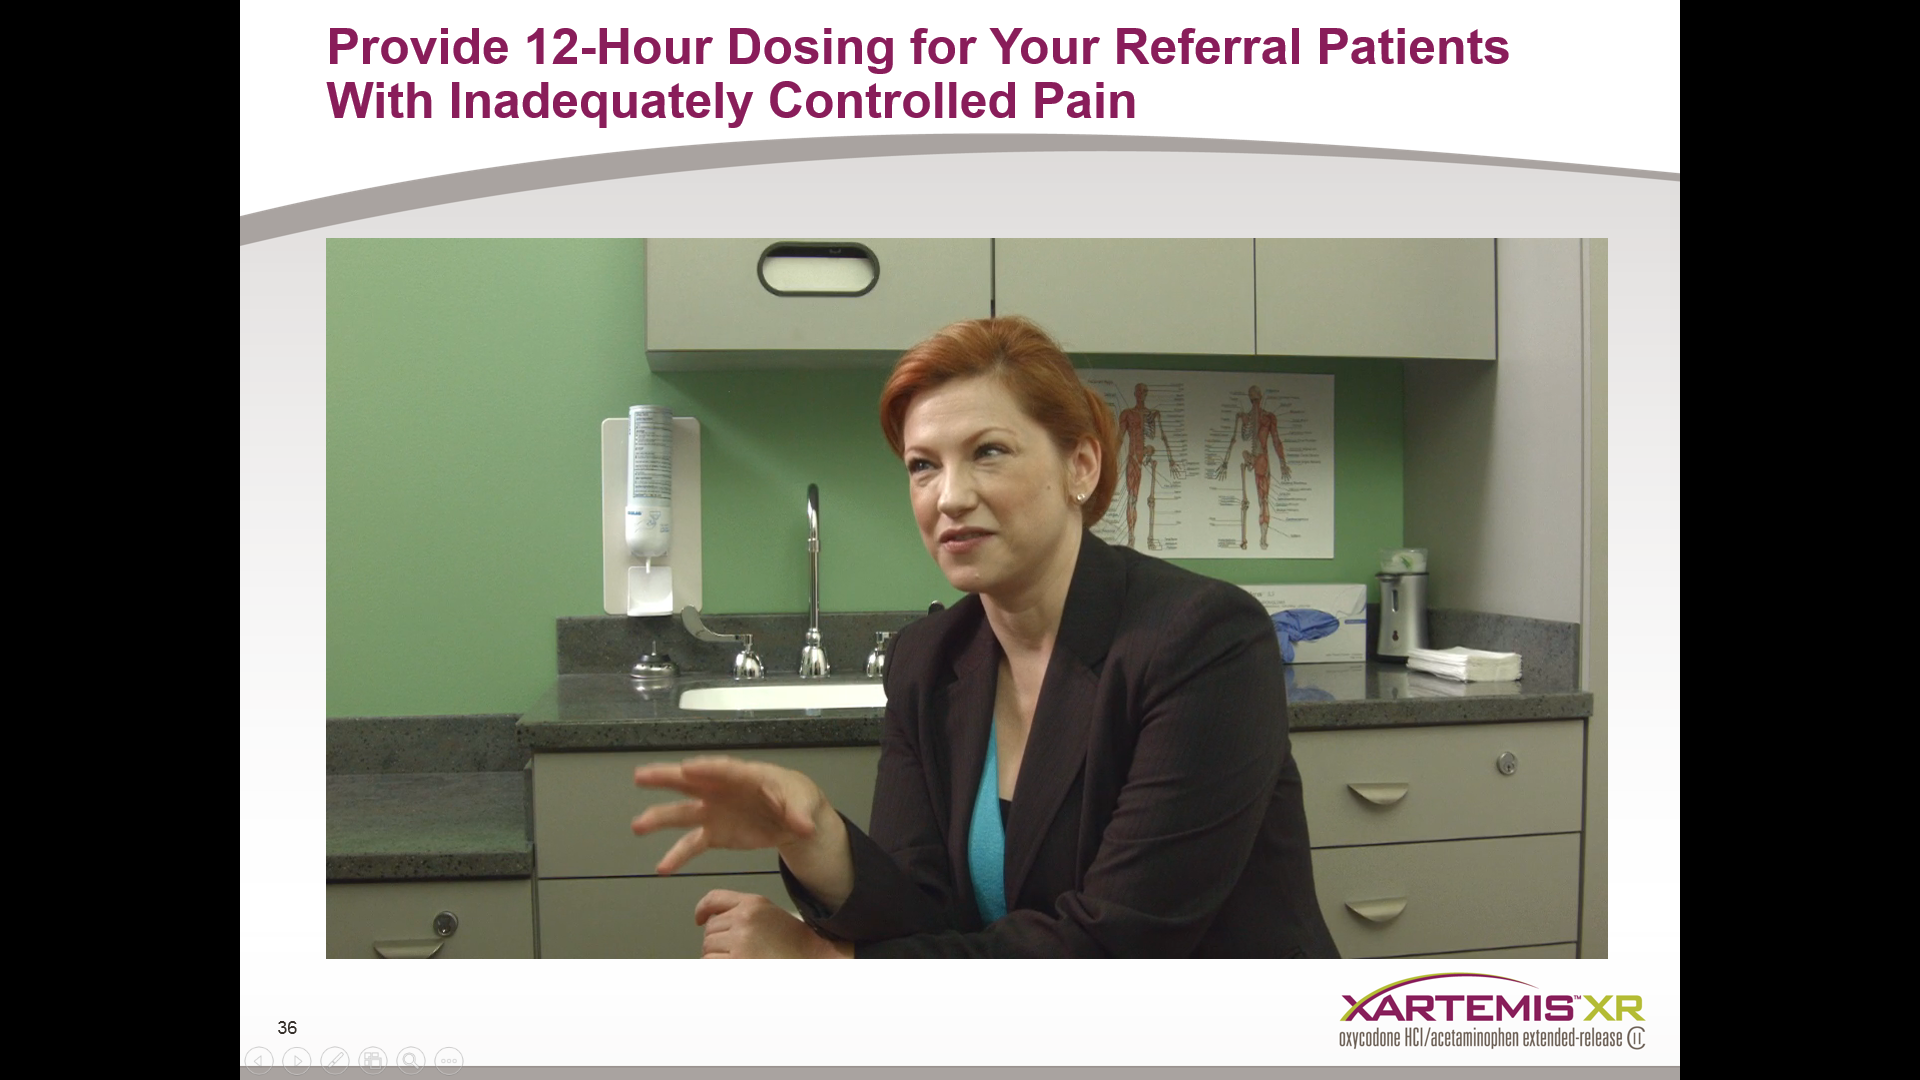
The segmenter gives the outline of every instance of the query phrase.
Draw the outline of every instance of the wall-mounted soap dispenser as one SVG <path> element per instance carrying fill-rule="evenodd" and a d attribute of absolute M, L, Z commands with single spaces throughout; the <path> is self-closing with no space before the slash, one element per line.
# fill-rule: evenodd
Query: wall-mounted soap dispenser
<path fill-rule="evenodd" d="M 604 607 L 609 614 L 672 615 L 688 606 L 701 607 L 700 426 L 694 417 L 675 417 L 659 407 L 637 406 L 626 417 L 605 419 L 601 426 Z M 663 488 L 658 482 L 670 456 L 671 487 Z M 670 421 L 670 453 L 664 431 Z"/>

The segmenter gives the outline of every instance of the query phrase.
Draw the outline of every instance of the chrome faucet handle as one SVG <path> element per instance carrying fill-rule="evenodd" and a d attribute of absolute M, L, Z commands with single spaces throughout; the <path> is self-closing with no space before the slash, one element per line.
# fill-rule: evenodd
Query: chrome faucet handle
<path fill-rule="evenodd" d="M 680 615 L 683 626 L 691 636 L 702 642 L 726 644 L 745 642 L 750 642 L 751 635 L 734 635 L 718 633 L 705 626 L 700 611 L 695 607 L 690 605 L 682 609 Z"/>
<path fill-rule="evenodd" d="M 698 641 L 721 644 L 740 644 L 741 650 L 733 660 L 733 675 L 736 680 L 756 680 L 764 677 L 764 667 L 759 656 L 752 648 L 753 639 L 751 634 L 732 635 L 715 632 L 705 626 L 697 608 L 689 606 L 682 610 L 681 617 L 684 628 Z"/>
<path fill-rule="evenodd" d="M 884 678 L 887 654 L 887 644 L 893 632 L 883 631 L 875 631 L 875 645 L 867 657 L 865 673 L 867 678 Z"/>
<path fill-rule="evenodd" d="M 799 669 L 800 678 L 823 678 L 832 673 L 821 644 L 820 632 L 816 629 L 807 630 L 806 641 L 802 648 Z"/>

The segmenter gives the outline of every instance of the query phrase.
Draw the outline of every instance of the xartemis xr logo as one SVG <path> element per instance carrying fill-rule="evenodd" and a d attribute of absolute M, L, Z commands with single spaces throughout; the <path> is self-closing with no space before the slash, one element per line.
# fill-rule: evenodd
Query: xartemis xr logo
<path fill-rule="evenodd" d="M 1539 988 L 1517 979 L 1482 973 L 1456 972 L 1422 975 L 1390 983 L 1359 998 L 1342 994 L 1348 1006 L 1341 1021 L 1495 1021 L 1568 1022 L 1576 1020 L 1576 1006 L 1583 1004 L 1588 1007 L 1584 1020 L 1622 1021 L 1628 1018 L 1643 1022 L 1641 997 L 1637 995 L 1589 995 L 1528 993 Z M 1444 981 L 1461 979 L 1480 980 L 1528 988 L 1514 991 Z"/>

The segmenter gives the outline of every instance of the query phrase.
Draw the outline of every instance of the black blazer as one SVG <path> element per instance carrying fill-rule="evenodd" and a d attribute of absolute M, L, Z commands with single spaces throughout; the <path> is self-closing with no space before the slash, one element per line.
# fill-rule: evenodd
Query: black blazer
<path fill-rule="evenodd" d="M 857 956 L 1150 956 L 1337 957 L 1315 897 L 1299 774 L 1289 752 L 1282 662 L 1270 618 L 1246 591 L 1104 543 L 1085 533 L 1056 643 L 1041 690 L 1006 826 L 1007 916 L 986 927 L 976 907 L 967 861 L 968 831 L 992 720 L 1000 648 L 976 596 L 911 625 L 898 636 L 887 669 L 888 702 L 870 836 L 847 823 L 856 882 L 848 900 L 830 915 L 787 873 L 789 893 L 812 926 L 855 944 Z"/>

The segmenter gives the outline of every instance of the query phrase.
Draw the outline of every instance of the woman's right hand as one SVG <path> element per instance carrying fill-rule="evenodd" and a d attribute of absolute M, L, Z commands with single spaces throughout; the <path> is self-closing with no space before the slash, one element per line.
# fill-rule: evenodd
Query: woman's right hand
<path fill-rule="evenodd" d="M 824 822 L 838 818 L 819 786 L 803 773 L 770 764 L 725 757 L 699 757 L 673 765 L 644 766 L 635 770 L 635 786 L 668 789 L 690 796 L 687 800 L 653 806 L 632 820 L 632 830 L 638 836 L 666 828 L 689 829 L 658 863 L 657 873 L 671 874 L 707 849 L 754 850 L 803 846 L 818 835 Z"/>

